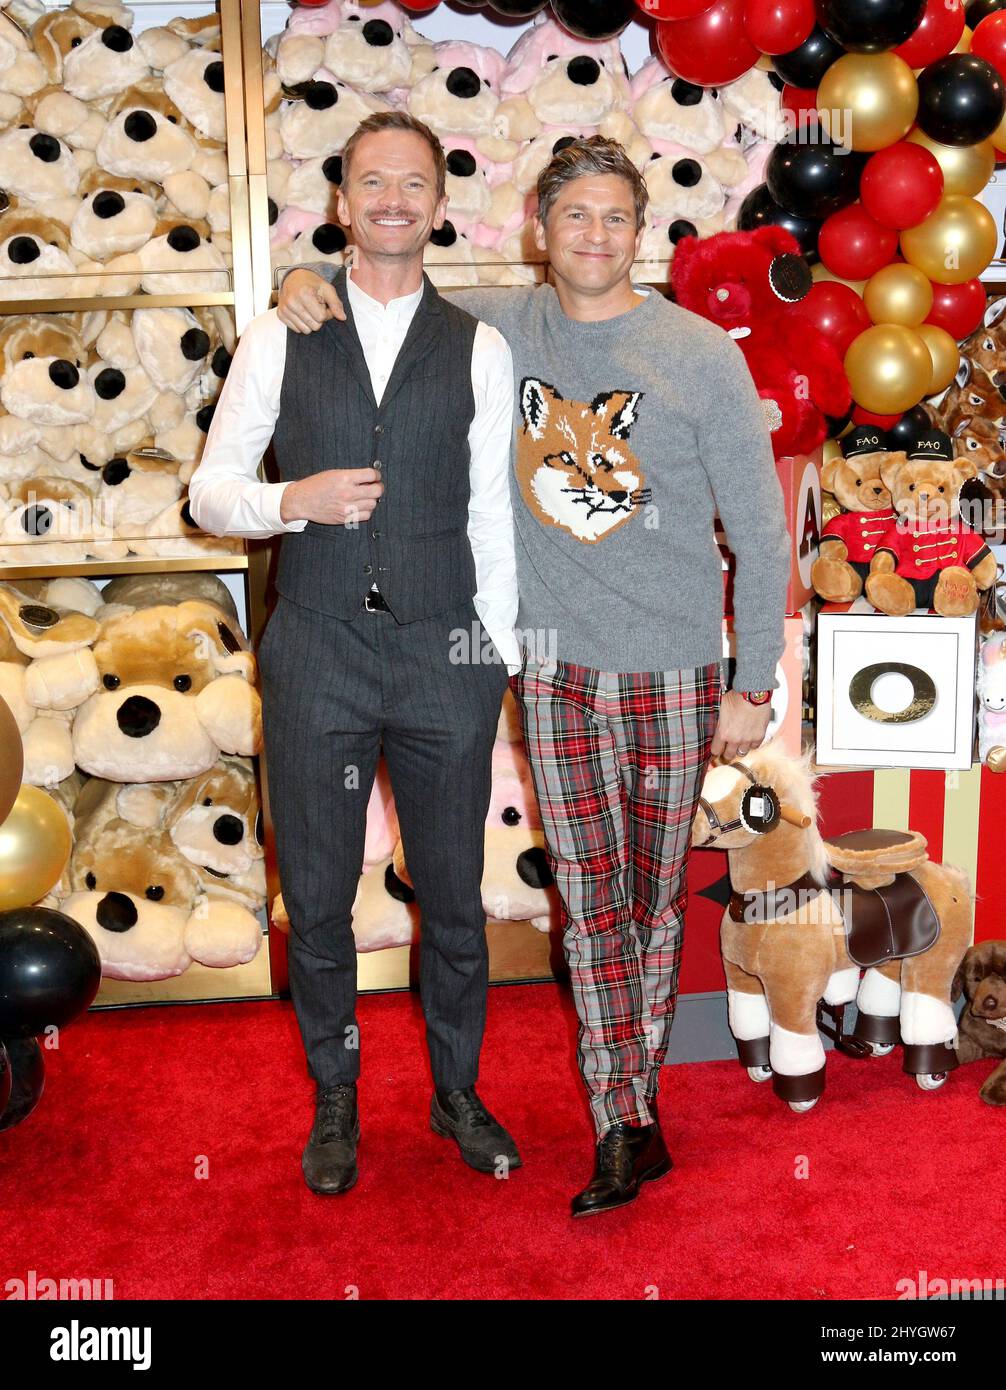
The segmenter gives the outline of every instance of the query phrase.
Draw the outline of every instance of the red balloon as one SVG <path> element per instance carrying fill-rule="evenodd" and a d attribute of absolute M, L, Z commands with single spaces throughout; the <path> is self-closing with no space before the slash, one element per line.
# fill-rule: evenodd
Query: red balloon
<path fill-rule="evenodd" d="M 897 233 L 874 220 L 858 202 L 830 215 L 823 223 L 819 234 L 818 249 L 821 261 L 834 274 L 844 279 L 862 280 L 868 278 L 890 262 L 897 249 L 898 241 Z"/>
<path fill-rule="evenodd" d="M 1006 12 L 994 12 L 981 21 L 974 30 L 970 48 L 971 52 L 987 60 L 1002 76 L 1006 77 Z"/>
<path fill-rule="evenodd" d="M 787 124 L 789 129 L 798 132 L 808 129 L 820 133 L 819 118 L 817 111 L 817 89 L 802 89 L 786 84 L 780 99 L 782 109 L 787 113 Z"/>
<path fill-rule="evenodd" d="M 943 196 L 944 178 L 942 170 L 934 155 L 923 146 L 904 141 L 900 141 L 877 152 L 867 161 L 861 177 L 860 196 L 863 206 L 872 218 L 886 227 L 899 230 L 917 226 L 933 212 Z"/>
<path fill-rule="evenodd" d="M 852 418 L 854 424 L 861 424 L 874 425 L 882 429 L 889 429 L 902 418 L 901 414 L 887 415 L 878 414 L 868 411 L 858 405 L 854 407 Z"/>
<path fill-rule="evenodd" d="M 951 52 L 961 38 L 965 25 L 965 10 L 962 0 L 928 0 L 920 24 L 905 42 L 892 50 L 911 67 L 918 69 L 926 66 Z"/>
<path fill-rule="evenodd" d="M 647 15 L 659 20 L 675 21 L 693 17 L 710 8 L 714 0 L 636 0 L 637 5 Z"/>
<path fill-rule="evenodd" d="M 953 285 L 933 284 L 934 297 L 932 310 L 925 321 L 943 328 L 958 342 L 969 336 L 981 324 L 986 304 L 986 290 L 981 280 L 976 278 L 962 283 Z"/>
<path fill-rule="evenodd" d="M 721 86 L 742 76 L 754 66 L 760 55 L 747 37 L 744 27 L 744 0 L 716 0 L 712 7 L 695 17 L 672 22 L 658 22 L 656 26 L 656 42 L 659 55 L 667 66 L 676 76 L 700 86 Z"/>
<path fill-rule="evenodd" d="M 798 313 L 813 325 L 831 344 L 843 359 L 851 342 L 862 332 L 873 325 L 861 297 L 847 285 L 831 281 L 817 281 L 800 304 Z"/>
<path fill-rule="evenodd" d="M 411 12 L 416 13 L 425 13 L 435 9 L 440 0 L 400 0 L 402 6 Z"/>
<path fill-rule="evenodd" d="M 750 42 L 762 53 L 772 55 L 787 53 L 799 46 L 807 39 L 815 25 L 815 11 L 813 0 L 746 0 L 744 20 L 745 29 Z"/>

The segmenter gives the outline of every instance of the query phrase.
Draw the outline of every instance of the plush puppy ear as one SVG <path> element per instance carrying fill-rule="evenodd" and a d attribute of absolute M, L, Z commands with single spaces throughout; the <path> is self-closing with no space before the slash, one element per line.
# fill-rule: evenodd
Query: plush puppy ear
<path fill-rule="evenodd" d="M 951 985 L 951 1001 L 959 1000 L 964 989 L 964 983 L 968 963 L 975 947 L 970 947 L 965 954 L 958 966 Z"/>
<path fill-rule="evenodd" d="M 238 674 L 246 681 L 253 682 L 255 677 L 255 658 L 248 649 L 246 640 L 230 616 L 214 604 L 199 600 L 188 600 L 178 604 L 179 620 L 179 631 L 191 634 L 201 657 L 209 660 L 216 675 Z"/>

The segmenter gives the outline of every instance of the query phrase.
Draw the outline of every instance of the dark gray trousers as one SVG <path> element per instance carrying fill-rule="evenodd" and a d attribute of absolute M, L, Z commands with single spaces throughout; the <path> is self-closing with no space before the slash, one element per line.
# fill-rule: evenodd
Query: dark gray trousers
<path fill-rule="evenodd" d="M 434 1083 L 448 1090 L 474 1085 L 485 1019 L 488 961 L 481 893 L 485 824 L 491 789 L 491 753 L 507 679 L 505 665 L 477 659 L 482 647 L 495 654 L 469 599 L 460 609 L 400 626 L 390 613 L 362 611 L 348 622 L 279 598 L 259 647 L 266 765 L 281 885 L 290 922 L 289 953 L 290 988 L 311 1075 L 321 1088 L 356 1081 L 361 1058 L 356 1020 L 356 961 L 351 912 L 362 867 L 368 802 L 382 746 L 396 803 L 405 857 L 421 912 L 420 987 Z M 465 631 L 474 657 L 458 662 L 457 630 Z"/>

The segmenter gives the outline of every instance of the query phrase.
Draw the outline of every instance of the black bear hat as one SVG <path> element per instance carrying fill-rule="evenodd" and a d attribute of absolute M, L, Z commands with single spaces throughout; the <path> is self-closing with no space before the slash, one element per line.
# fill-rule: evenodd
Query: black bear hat
<path fill-rule="evenodd" d="M 848 459 L 860 455 L 888 451 L 889 444 L 886 432 L 876 425 L 858 424 L 838 441 L 844 458 Z"/>
<path fill-rule="evenodd" d="M 954 454 L 952 440 L 948 434 L 937 429 L 919 431 L 914 442 L 907 452 L 908 459 L 936 458 L 941 460 L 953 462 Z"/>

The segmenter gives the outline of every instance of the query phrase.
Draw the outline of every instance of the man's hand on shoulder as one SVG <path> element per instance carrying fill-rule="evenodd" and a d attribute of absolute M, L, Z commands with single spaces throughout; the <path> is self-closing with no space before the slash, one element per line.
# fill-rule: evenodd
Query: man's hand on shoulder
<path fill-rule="evenodd" d="M 278 303 L 278 317 L 285 326 L 296 332 L 308 334 L 318 330 L 331 318 L 346 320 L 345 309 L 334 287 L 311 270 L 297 268 L 286 275 L 280 287 Z"/>

